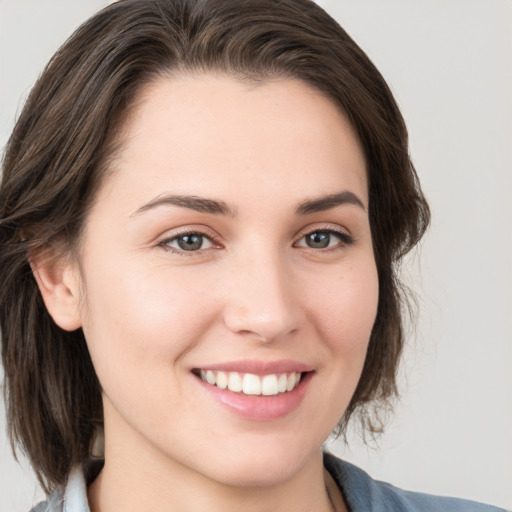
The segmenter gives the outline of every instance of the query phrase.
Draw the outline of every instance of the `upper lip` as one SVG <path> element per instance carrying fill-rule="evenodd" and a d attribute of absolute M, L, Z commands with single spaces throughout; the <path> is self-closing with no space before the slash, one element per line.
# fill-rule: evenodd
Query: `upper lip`
<path fill-rule="evenodd" d="M 314 367 L 308 364 L 292 360 L 263 361 L 259 360 L 239 360 L 206 365 L 195 368 L 193 369 L 230 372 L 249 373 L 257 375 L 262 375 L 298 372 L 296 373 L 310 372 L 314 370 Z"/>

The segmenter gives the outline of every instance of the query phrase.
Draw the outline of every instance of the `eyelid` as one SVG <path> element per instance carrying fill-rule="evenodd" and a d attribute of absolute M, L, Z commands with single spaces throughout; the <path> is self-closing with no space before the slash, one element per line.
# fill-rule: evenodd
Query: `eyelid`
<path fill-rule="evenodd" d="M 327 225 L 309 226 L 299 232 L 293 245 L 295 246 L 306 236 L 313 233 L 318 232 L 324 232 L 333 234 L 340 239 L 340 246 L 345 246 L 352 245 L 355 241 L 354 237 L 346 230 L 338 226 L 334 226 L 331 224 Z M 322 249 L 310 249 L 317 251 L 326 251 L 335 249 L 340 247 L 336 246 Z M 298 246 L 303 247 L 309 248 L 306 246 Z"/>
<path fill-rule="evenodd" d="M 155 246 L 160 247 L 172 253 L 187 256 L 196 256 L 212 249 L 217 249 L 222 248 L 222 244 L 218 240 L 218 235 L 210 229 L 205 226 L 191 226 L 189 225 L 169 230 L 156 241 Z M 318 249 L 310 248 L 312 250 L 318 252 L 326 252 L 330 250 L 335 250 L 345 246 L 352 245 L 355 241 L 354 237 L 344 228 L 330 224 L 320 224 L 303 228 L 296 236 L 292 246 L 296 246 L 306 235 L 316 232 L 323 232 L 330 233 L 339 238 L 340 243 L 335 246 L 322 249 Z M 187 251 L 172 247 L 167 244 L 183 235 L 199 235 L 211 241 L 212 247 L 202 248 L 195 251 Z M 309 248 L 304 245 L 299 247 Z"/>
<path fill-rule="evenodd" d="M 218 241 L 218 236 L 209 229 L 204 226 L 186 226 L 168 231 L 157 240 L 155 245 L 165 250 L 175 254 L 187 256 L 192 256 L 201 254 L 208 250 L 220 248 L 222 246 Z M 182 236 L 186 236 L 187 235 L 198 235 L 207 239 L 211 242 L 212 247 L 202 248 L 195 251 L 187 251 L 172 247 L 167 245 L 172 241 Z"/>

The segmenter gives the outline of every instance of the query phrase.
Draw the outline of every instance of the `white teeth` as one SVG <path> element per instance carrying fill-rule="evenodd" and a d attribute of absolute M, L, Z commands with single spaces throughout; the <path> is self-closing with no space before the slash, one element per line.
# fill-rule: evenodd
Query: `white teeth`
<path fill-rule="evenodd" d="M 219 371 L 220 372 L 217 372 L 216 386 L 222 389 L 226 389 L 228 385 L 228 376 L 225 372 Z"/>
<path fill-rule="evenodd" d="M 294 389 L 300 381 L 302 374 L 297 372 L 277 374 L 271 374 L 263 376 L 259 376 L 251 373 L 241 374 L 237 372 L 230 372 L 207 370 L 200 370 L 199 374 L 202 380 L 221 389 L 228 389 L 233 392 L 242 393 L 248 395 L 255 395 L 274 396 L 280 393 L 288 392 Z"/>
<path fill-rule="evenodd" d="M 211 370 L 208 370 L 206 373 L 206 380 L 209 384 L 213 384 L 212 385 L 216 383 L 216 378 L 214 374 Z"/>
<path fill-rule="evenodd" d="M 280 392 L 281 393 L 286 391 L 287 385 L 287 376 L 286 374 L 282 374 L 279 376 L 278 383 L 278 392 Z"/>
<path fill-rule="evenodd" d="M 242 384 L 242 380 L 239 374 L 233 372 L 229 374 L 228 387 L 229 390 L 235 392 L 241 392 L 243 387 Z"/>
<path fill-rule="evenodd" d="M 287 381 L 287 388 L 286 386 L 287 391 L 291 391 L 295 386 L 296 382 L 297 384 L 296 375 L 298 374 L 293 373 L 289 375 Z M 208 377 L 208 372 L 207 375 Z"/>
<path fill-rule="evenodd" d="M 261 381 L 261 394 L 269 396 L 278 394 L 278 380 L 276 375 L 265 375 Z"/>
<path fill-rule="evenodd" d="M 243 380 L 243 393 L 247 395 L 261 395 L 261 383 L 260 379 L 257 375 L 249 374 L 245 374 Z"/>

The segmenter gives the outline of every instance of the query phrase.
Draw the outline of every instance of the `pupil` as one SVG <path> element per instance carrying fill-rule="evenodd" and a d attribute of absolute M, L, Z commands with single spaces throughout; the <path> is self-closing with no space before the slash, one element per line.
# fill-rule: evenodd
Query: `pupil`
<path fill-rule="evenodd" d="M 202 235 L 193 234 L 191 235 L 184 235 L 178 238 L 178 243 L 179 247 L 183 250 L 188 251 L 192 251 L 200 249 L 203 242 Z"/>
<path fill-rule="evenodd" d="M 315 232 L 308 235 L 306 241 L 308 246 L 312 248 L 325 248 L 329 246 L 330 240 L 330 233 Z"/>

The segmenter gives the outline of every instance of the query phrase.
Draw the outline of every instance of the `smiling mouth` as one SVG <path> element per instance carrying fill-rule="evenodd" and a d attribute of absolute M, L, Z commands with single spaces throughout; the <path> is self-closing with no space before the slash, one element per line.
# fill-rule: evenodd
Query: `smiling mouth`
<path fill-rule="evenodd" d="M 197 369 L 192 372 L 203 381 L 220 389 L 226 390 L 245 395 L 258 396 L 273 396 L 289 392 L 297 387 L 302 377 L 302 373 L 296 372 L 269 374 L 261 376 L 249 373 L 231 372 L 222 371 Z"/>

